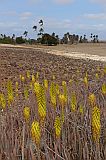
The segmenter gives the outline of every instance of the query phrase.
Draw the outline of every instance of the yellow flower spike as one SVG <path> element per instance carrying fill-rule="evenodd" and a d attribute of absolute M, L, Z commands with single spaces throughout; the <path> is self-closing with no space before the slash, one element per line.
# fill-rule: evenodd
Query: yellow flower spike
<path fill-rule="evenodd" d="M 14 98 L 13 88 L 12 83 L 13 82 L 9 80 L 7 83 L 7 91 L 8 97 L 7 97 L 8 99 L 8 103 L 9 105 L 13 102 Z"/>
<path fill-rule="evenodd" d="M 15 88 L 16 96 L 18 96 L 18 87 L 19 85 L 17 81 L 15 84 Z"/>
<path fill-rule="evenodd" d="M 59 86 L 60 85 L 56 84 L 56 92 L 58 96 L 60 92 Z"/>
<path fill-rule="evenodd" d="M 18 89 L 18 85 L 19 85 L 17 81 L 15 84 Z"/>
<path fill-rule="evenodd" d="M 88 81 L 87 77 L 84 77 L 84 82 L 87 87 L 88 85 Z"/>
<path fill-rule="evenodd" d="M 30 79 L 30 71 L 28 70 L 26 74 L 28 79 Z"/>
<path fill-rule="evenodd" d="M 100 116 L 100 110 L 96 105 L 92 110 L 91 124 L 92 130 L 92 134 L 94 141 L 97 141 L 98 142 L 100 138 L 101 127 Z"/>
<path fill-rule="evenodd" d="M 72 85 L 73 80 L 71 78 L 69 81 L 70 85 Z"/>
<path fill-rule="evenodd" d="M 77 69 L 77 73 L 80 73 L 79 69 Z"/>
<path fill-rule="evenodd" d="M 22 67 L 22 64 L 19 64 L 19 67 Z"/>
<path fill-rule="evenodd" d="M 24 107 L 23 114 L 26 121 L 29 121 L 30 115 L 30 108 L 28 107 Z"/>
<path fill-rule="evenodd" d="M 65 97 L 66 101 L 67 101 L 68 96 L 67 95 L 67 85 L 65 81 L 62 81 L 63 91 L 63 93 Z"/>
<path fill-rule="evenodd" d="M 36 78 L 38 81 L 39 77 L 39 72 L 37 72 L 36 74 Z"/>
<path fill-rule="evenodd" d="M 105 77 L 104 76 L 104 72 L 102 70 L 101 74 L 101 78 Z"/>
<path fill-rule="evenodd" d="M 55 80 L 55 76 L 53 74 L 53 80 Z"/>
<path fill-rule="evenodd" d="M 98 72 L 100 72 L 100 66 L 98 66 L 97 69 Z"/>
<path fill-rule="evenodd" d="M 84 113 L 84 109 L 82 105 L 81 106 L 80 104 L 79 109 L 80 114 L 83 114 Z"/>
<path fill-rule="evenodd" d="M 29 86 L 32 91 L 33 88 L 33 84 L 34 83 L 30 82 Z"/>
<path fill-rule="evenodd" d="M 38 107 L 38 112 L 41 120 L 44 121 L 46 116 L 46 99 L 44 87 L 40 85 L 39 88 L 39 93 L 38 91 L 36 95 Z"/>
<path fill-rule="evenodd" d="M 22 78 L 22 75 L 20 73 L 19 77 L 21 81 Z"/>
<path fill-rule="evenodd" d="M 77 105 L 77 101 L 75 92 L 73 92 L 71 98 L 71 108 L 72 112 L 75 112 L 76 110 Z"/>
<path fill-rule="evenodd" d="M 28 88 L 26 86 L 24 89 L 24 96 L 27 101 L 29 94 Z"/>
<path fill-rule="evenodd" d="M 96 79 L 99 79 L 99 76 L 97 72 L 95 75 Z"/>
<path fill-rule="evenodd" d="M 62 86 L 65 86 L 66 85 L 66 81 L 62 81 Z"/>
<path fill-rule="evenodd" d="M 37 82 L 35 82 L 34 85 L 34 90 L 35 94 L 39 93 L 40 89 L 40 84 Z"/>
<path fill-rule="evenodd" d="M 56 107 L 57 100 L 56 97 L 56 87 L 54 82 L 51 82 L 50 89 L 50 94 L 51 102 L 54 107 L 55 109 Z"/>
<path fill-rule="evenodd" d="M 88 77 L 88 72 L 86 70 L 85 77 Z"/>
<path fill-rule="evenodd" d="M 61 134 L 61 120 L 59 116 L 56 116 L 55 120 L 54 125 L 55 130 L 56 138 L 59 138 Z"/>
<path fill-rule="evenodd" d="M 31 135 L 34 142 L 39 146 L 40 145 L 41 137 L 41 131 L 39 122 L 35 121 L 34 121 L 31 126 Z"/>
<path fill-rule="evenodd" d="M 23 76 L 22 75 L 21 80 L 24 84 L 25 80 L 25 77 Z"/>
<path fill-rule="evenodd" d="M 33 84 L 35 81 L 35 77 L 36 76 L 32 75 L 32 80 Z"/>
<path fill-rule="evenodd" d="M 106 74 L 106 65 L 104 68 L 104 74 Z"/>
<path fill-rule="evenodd" d="M 6 102 L 5 95 L 4 94 L 0 94 L 0 100 L 2 109 L 5 109 L 6 107 Z"/>
<path fill-rule="evenodd" d="M 89 101 L 92 107 L 95 106 L 96 102 L 96 98 L 94 94 L 90 94 L 88 98 Z"/>
<path fill-rule="evenodd" d="M 44 79 L 44 86 L 47 91 L 48 88 L 48 80 L 46 79 Z"/>
<path fill-rule="evenodd" d="M 63 108 L 64 106 L 67 101 L 66 96 L 65 98 L 64 94 L 60 94 L 59 96 L 59 100 L 62 106 Z"/>
<path fill-rule="evenodd" d="M 106 84 L 104 83 L 103 82 L 102 89 L 102 94 L 106 95 Z"/>

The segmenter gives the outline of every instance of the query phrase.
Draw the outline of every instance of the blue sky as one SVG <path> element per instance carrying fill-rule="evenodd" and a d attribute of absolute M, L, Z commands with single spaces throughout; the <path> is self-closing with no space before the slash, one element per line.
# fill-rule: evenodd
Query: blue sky
<path fill-rule="evenodd" d="M 33 25 L 38 25 L 38 21 L 41 19 L 45 20 L 44 21 L 44 26 L 45 32 L 47 32 L 52 33 L 53 31 L 60 36 L 67 32 L 73 33 L 81 35 L 85 34 L 89 37 L 91 33 L 98 34 L 101 39 L 106 39 L 106 0 L 0 0 L 0 34 L 5 34 L 3 33 L 10 35 L 14 32 L 18 37 L 18 35 L 22 35 L 25 30 L 28 30 L 29 33 L 28 36 L 34 38 L 35 34 L 32 28 Z"/>

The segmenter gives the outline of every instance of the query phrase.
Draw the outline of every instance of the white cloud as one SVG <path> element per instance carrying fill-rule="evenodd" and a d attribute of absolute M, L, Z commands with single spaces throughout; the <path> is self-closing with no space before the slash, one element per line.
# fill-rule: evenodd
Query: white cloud
<path fill-rule="evenodd" d="M 95 14 L 91 13 L 89 14 L 85 14 L 84 17 L 89 19 L 98 20 L 106 20 L 106 13 L 99 13 Z"/>
<path fill-rule="evenodd" d="M 43 0 L 26 0 L 30 3 L 28 4 L 35 4 L 43 2 Z"/>
<path fill-rule="evenodd" d="M 13 28 L 17 26 L 19 24 L 16 22 L 0 22 L 0 28 Z"/>
<path fill-rule="evenodd" d="M 75 0 L 51 0 L 51 1 L 56 3 L 59 4 L 68 4 L 73 2 Z M 43 3 L 45 1 L 43 0 L 28 0 L 29 2 L 33 4 L 34 3 Z"/>
<path fill-rule="evenodd" d="M 28 20 L 32 15 L 32 13 L 30 12 L 25 12 L 21 14 L 20 17 L 21 20 Z"/>
<path fill-rule="evenodd" d="M 105 4 L 106 4 L 106 0 L 89 0 L 92 2 L 100 3 Z"/>
<path fill-rule="evenodd" d="M 61 20 L 61 21 L 54 19 L 48 19 L 50 18 L 46 19 L 48 18 L 44 19 L 45 24 L 46 28 L 53 29 L 68 29 L 72 27 L 72 23 L 71 20 L 67 19 Z"/>
<path fill-rule="evenodd" d="M 2 11 L 4 12 L 0 12 L 0 15 L 5 16 L 17 16 L 17 12 L 15 11 Z"/>
<path fill-rule="evenodd" d="M 53 1 L 59 4 L 68 4 L 73 2 L 75 0 L 55 0 Z"/>
<path fill-rule="evenodd" d="M 81 30 L 83 30 L 90 31 L 88 30 L 95 31 L 105 31 L 106 29 L 106 24 L 101 24 L 103 23 L 99 24 L 79 24 L 78 28 Z"/>

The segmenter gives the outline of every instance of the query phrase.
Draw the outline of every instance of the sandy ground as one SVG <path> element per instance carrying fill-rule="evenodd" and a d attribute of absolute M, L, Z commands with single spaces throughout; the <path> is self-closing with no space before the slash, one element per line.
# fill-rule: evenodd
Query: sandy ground
<path fill-rule="evenodd" d="M 14 45 L 8 45 L 0 44 L 0 47 L 10 47 L 14 48 L 12 47 L 19 48 L 28 48 L 40 50 L 42 51 L 42 50 L 46 52 L 51 54 L 60 55 L 72 58 L 78 59 L 82 58 L 83 59 L 88 59 L 100 61 L 106 62 L 106 46 L 105 42 L 104 44 L 98 43 L 100 44 L 86 44 L 70 45 L 65 45 L 51 46 L 47 46 L 33 45 L 30 46 L 30 45 L 25 46 L 27 45 L 22 46 L 24 45 L 18 45 L 12 46 Z"/>

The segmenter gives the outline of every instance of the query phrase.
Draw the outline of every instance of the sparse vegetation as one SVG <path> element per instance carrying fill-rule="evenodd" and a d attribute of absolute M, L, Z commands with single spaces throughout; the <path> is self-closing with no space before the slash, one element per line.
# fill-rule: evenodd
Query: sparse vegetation
<path fill-rule="evenodd" d="M 8 49 L 0 53 L 1 58 L 2 56 L 1 71 L 0 94 L 0 159 L 3 160 L 7 159 L 12 160 L 17 160 L 21 159 L 32 160 L 36 159 L 41 160 L 53 160 L 51 159 L 64 160 L 83 160 L 88 159 L 97 160 L 106 159 L 106 150 L 105 146 L 106 142 L 106 126 L 106 113 L 105 109 L 106 103 L 106 69 L 105 64 L 89 61 L 69 59 L 64 57 L 46 54 L 47 53 L 33 52 L 33 53 L 29 50 L 20 50 L 20 53 L 17 49 L 13 51 Z M 7 68 L 6 72 L 3 71 Z M 6 62 L 8 58 L 8 63 Z"/>

